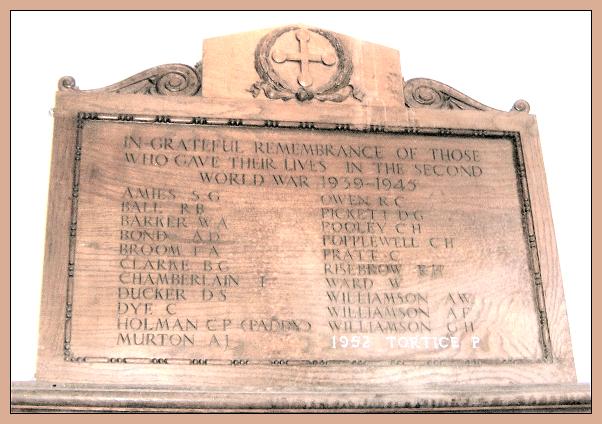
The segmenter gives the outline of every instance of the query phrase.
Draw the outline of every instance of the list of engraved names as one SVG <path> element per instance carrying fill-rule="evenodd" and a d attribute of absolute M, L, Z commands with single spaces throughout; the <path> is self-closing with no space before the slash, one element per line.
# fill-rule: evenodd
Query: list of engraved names
<path fill-rule="evenodd" d="M 473 360 L 498 358 L 500 345 L 509 358 L 533 358 L 541 353 L 514 165 L 513 146 L 510 140 L 305 129 L 88 121 L 82 132 L 72 345 L 87 331 L 77 322 L 80 316 L 99 317 L 91 350 L 80 354 L 99 356 L 162 357 L 203 362 L 209 357 L 240 362 L 256 360 L 325 362 L 335 359 L 372 360 L 450 359 Z M 526 327 L 519 341 L 512 334 L 518 315 Z M 511 199 L 514 209 L 499 208 Z"/>

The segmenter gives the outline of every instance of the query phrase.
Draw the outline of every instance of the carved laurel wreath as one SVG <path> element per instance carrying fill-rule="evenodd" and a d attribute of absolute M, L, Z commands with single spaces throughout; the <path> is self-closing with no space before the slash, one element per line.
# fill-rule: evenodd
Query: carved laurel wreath
<path fill-rule="evenodd" d="M 353 70 L 353 66 L 350 56 L 343 43 L 331 32 L 315 28 L 306 28 L 306 30 L 320 35 L 327 39 L 335 50 L 338 62 L 335 74 L 327 83 L 314 89 L 301 87 L 291 87 L 278 73 L 274 68 L 270 56 L 270 51 L 279 37 L 288 32 L 298 30 L 300 26 L 289 26 L 274 30 L 261 39 L 255 51 L 255 68 L 261 79 L 250 86 L 249 90 L 256 98 L 262 91 L 268 99 L 288 100 L 295 98 L 300 101 L 307 101 L 315 98 L 320 101 L 342 102 L 350 96 L 361 101 L 364 95 L 361 91 L 351 85 L 350 81 Z"/>

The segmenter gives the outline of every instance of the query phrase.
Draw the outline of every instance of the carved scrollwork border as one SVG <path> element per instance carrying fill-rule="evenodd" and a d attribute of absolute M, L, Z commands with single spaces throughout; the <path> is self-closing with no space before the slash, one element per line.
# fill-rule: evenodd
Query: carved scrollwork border
<path fill-rule="evenodd" d="M 492 111 L 498 110 L 481 103 L 475 100 L 455 89 L 443 83 L 431 79 L 423 78 L 414 78 L 405 82 L 404 89 L 405 102 L 408 107 L 413 108 L 443 109 L 456 110 L 469 110 Z M 520 112 L 529 113 L 530 107 L 527 101 L 520 99 L 513 104 L 511 112 Z"/>
<path fill-rule="evenodd" d="M 59 91 L 92 92 L 120 93 L 175 96 L 196 96 L 201 94 L 201 64 L 200 62 L 194 67 L 182 64 L 169 64 L 157 66 L 138 73 L 120 82 L 99 89 L 81 90 L 77 87 L 74 77 L 69 76 L 62 77 L 59 81 L 58 86 Z"/>

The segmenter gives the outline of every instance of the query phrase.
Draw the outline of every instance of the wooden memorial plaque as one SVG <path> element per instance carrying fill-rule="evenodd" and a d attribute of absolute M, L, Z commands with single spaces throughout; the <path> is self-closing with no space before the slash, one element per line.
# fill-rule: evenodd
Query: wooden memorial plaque
<path fill-rule="evenodd" d="M 71 77 L 62 78 L 57 95 L 37 381 L 34 388 L 21 387 L 17 409 L 163 410 L 182 411 L 235 410 L 449 410 L 588 409 L 589 393 L 577 385 L 536 122 L 525 101 L 518 101 L 509 113 L 491 109 L 440 83 L 425 79 L 402 80 L 397 51 L 316 28 L 290 26 L 204 41 L 203 66 L 166 65 L 153 68 L 114 85 L 99 90 L 79 90 Z"/>

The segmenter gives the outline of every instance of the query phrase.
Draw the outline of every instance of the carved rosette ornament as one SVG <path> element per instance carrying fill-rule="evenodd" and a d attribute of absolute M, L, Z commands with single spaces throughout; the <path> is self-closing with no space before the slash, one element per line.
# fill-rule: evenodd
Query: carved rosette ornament
<path fill-rule="evenodd" d="M 262 91 L 268 99 L 289 100 L 295 98 L 301 102 L 315 99 L 323 101 L 341 102 L 351 97 L 361 102 L 364 94 L 350 83 L 353 67 L 350 55 L 342 41 L 332 32 L 314 28 L 305 28 L 298 26 L 289 26 L 274 30 L 261 39 L 255 51 L 255 68 L 261 79 L 253 84 L 249 90 L 256 98 Z"/>
<path fill-rule="evenodd" d="M 201 62 L 194 67 L 181 64 L 168 64 L 154 67 L 141 72 L 122 81 L 103 88 L 88 90 L 81 90 L 76 86 L 75 79 L 70 76 L 62 77 L 59 81 L 58 87 L 60 91 L 104 92 L 115 93 L 127 93 L 153 95 L 180 96 L 193 96 L 200 95 L 201 83 Z"/>

